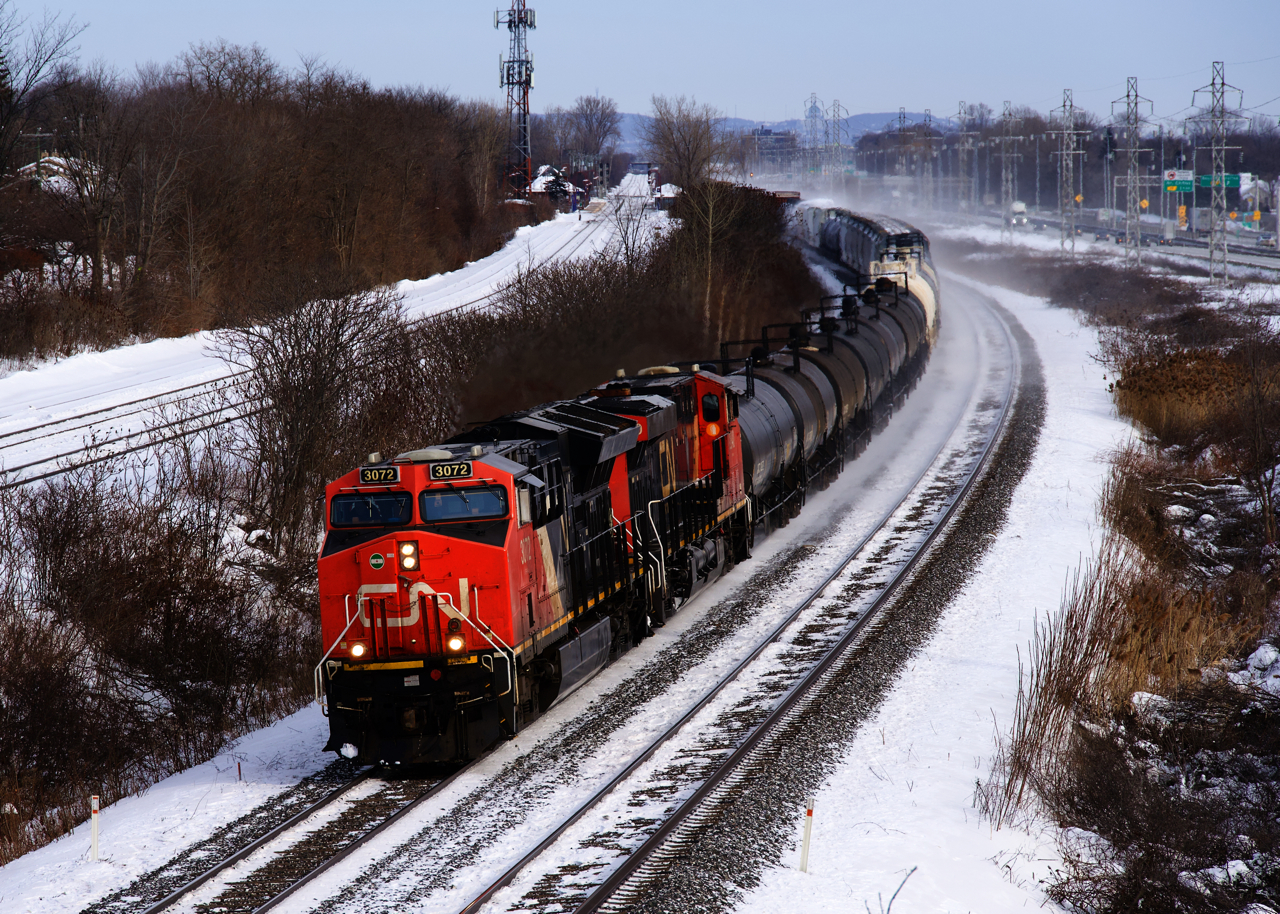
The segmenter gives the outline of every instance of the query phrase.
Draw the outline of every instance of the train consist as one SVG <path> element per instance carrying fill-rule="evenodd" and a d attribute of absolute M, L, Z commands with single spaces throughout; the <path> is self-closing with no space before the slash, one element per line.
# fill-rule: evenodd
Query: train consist
<path fill-rule="evenodd" d="M 806 209 L 799 219 L 809 241 L 849 270 L 846 291 L 786 327 L 766 327 L 758 338 L 724 344 L 719 358 L 625 374 L 579 397 L 504 416 L 438 445 L 384 459 L 378 454 L 327 487 L 328 530 L 318 563 L 324 654 L 316 668 L 316 694 L 330 720 L 329 751 L 382 764 L 465 760 L 518 733 L 749 554 L 757 530 L 786 523 L 801 508 L 807 493 L 832 479 L 919 377 L 937 335 L 938 288 L 925 235 L 897 221 L 827 209 Z"/>

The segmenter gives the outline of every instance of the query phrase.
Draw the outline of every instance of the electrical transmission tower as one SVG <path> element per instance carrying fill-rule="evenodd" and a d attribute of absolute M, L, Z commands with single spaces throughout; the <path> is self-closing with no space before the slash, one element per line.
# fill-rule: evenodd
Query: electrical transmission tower
<path fill-rule="evenodd" d="M 507 118 L 509 130 L 514 130 L 507 157 L 506 178 L 511 192 L 519 196 L 526 195 L 533 178 L 530 137 L 529 94 L 534 82 L 533 57 L 527 46 L 527 31 L 536 27 L 536 12 L 526 6 L 526 0 L 512 0 L 509 11 L 494 11 L 494 29 L 506 25 L 510 34 L 509 52 L 507 57 L 500 56 L 500 86 L 507 88 Z"/>
<path fill-rule="evenodd" d="M 1210 85 L 1193 92 L 1193 106 L 1197 96 L 1209 93 L 1211 101 L 1209 111 L 1188 119 L 1202 123 L 1209 121 L 1212 163 L 1211 191 L 1210 277 L 1212 282 L 1225 285 L 1228 279 L 1227 243 L 1226 232 L 1227 210 L 1225 196 L 1225 152 L 1239 147 L 1226 147 L 1227 120 L 1236 118 L 1234 111 L 1229 115 L 1226 106 L 1226 93 L 1231 92 L 1239 94 L 1238 105 L 1242 106 L 1242 91 L 1225 83 L 1224 64 L 1217 60 L 1213 64 L 1213 77 Z"/>
<path fill-rule="evenodd" d="M 973 152 L 973 138 L 976 134 L 968 130 L 971 121 L 970 108 L 960 100 L 957 118 L 960 128 L 959 139 L 957 173 L 958 208 L 963 211 L 973 210 L 973 185 L 968 166 L 969 157 Z"/>
<path fill-rule="evenodd" d="M 843 175 L 845 168 L 845 160 L 844 141 L 846 133 L 846 120 L 849 114 L 849 110 L 841 106 L 839 100 L 834 99 L 829 114 L 828 122 L 830 135 L 831 171 L 834 186 L 834 175 L 838 174 Z"/>
<path fill-rule="evenodd" d="M 822 148 L 825 144 L 828 131 L 824 107 L 815 92 L 805 103 L 805 135 L 806 171 L 821 171 Z"/>
<path fill-rule="evenodd" d="M 1125 252 L 1126 263 L 1131 259 L 1140 266 L 1141 258 L 1141 210 L 1142 188 L 1155 182 L 1143 180 L 1140 175 L 1139 160 L 1141 154 L 1140 137 L 1141 118 L 1139 109 L 1142 103 L 1150 104 L 1150 100 L 1142 98 L 1138 93 L 1136 77 L 1128 77 L 1126 97 L 1112 102 L 1113 115 L 1115 106 L 1123 102 L 1125 106 L 1126 175 L 1125 179 L 1126 191 Z"/>
<path fill-rule="evenodd" d="M 1005 100 L 1001 119 L 1000 154 L 1002 165 L 1001 172 L 1002 186 L 1001 203 L 1003 216 L 1001 233 L 1003 241 L 1006 234 L 1012 239 L 1012 210 L 1016 195 L 1016 189 L 1014 181 L 1014 173 L 1011 162 L 1021 154 L 1009 152 L 1009 146 L 1024 138 L 1013 135 L 1020 123 L 1020 118 L 1014 117 L 1010 101 Z"/>
<path fill-rule="evenodd" d="M 1076 208 L 1079 202 L 1075 198 L 1074 166 L 1076 157 L 1085 155 L 1085 151 L 1076 148 L 1078 136 L 1087 135 L 1088 131 L 1076 129 L 1076 110 L 1074 106 L 1072 89 L 1064 89 L 1062 107 L 1051 113 L 1051 120 L 1057 122 L 1058 129 L 1049 131 L 1051 135 L 1057 135 L 1059 139 L 1058 162 L 1058 194 L 1060 214 L 1060 249 L 1066 252 L 1069 238 L 1071 253 L 1074 257 L 1076 231 L 1075 224 Z"/>

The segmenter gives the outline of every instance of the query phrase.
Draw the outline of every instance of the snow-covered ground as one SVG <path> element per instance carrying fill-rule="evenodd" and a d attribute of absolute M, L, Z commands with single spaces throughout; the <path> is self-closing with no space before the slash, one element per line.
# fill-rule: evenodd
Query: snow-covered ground
<path fill-rule="evenodd" d="M 50 361 L 0 377 L 0 472 L 79 450 L 92 435 L 101 438 L 141 433 L 154 417 L 154 404 L 141 404 L 123 417 L 119 411 L 103 412 L 119 405 L 171 392 L 227 378 L 232 372 L 213 332 L 199 332 L 180 338 L 164 339 Z M 609 246 L 618 227 L 607 205 L 600 212 L 564 214 L 538 225 L 520 228 L 502 250 L 452 272 L 396 285 L 410 319 L 483 303 L 518 270 L 547 261 L 587 257 Z M 645 176 L 627 176 L 637 179 L 617 190 L 618 197 L 649 196 Z M 74 429 L 33 429 L 37 426 L 85 415 L 88 426 L 73 421 Z M 25 477 L 52 468 L 45 465 L 22 472 Z M 665 214 L 644 214 L 645 219 L 665 218 Z"/>
<path fill-rule="evenodd" d="M 799 872 L 800 821 L 792 860 L 767 874 L 738 910 L 750 914 L 792 913 L 801 897 L 809 910 L 880 910 L 914 867 L 895 904 L 906 911 L 995 912 L 1038 907 L 1044 899 L 1038 882 L 1058 860 L 1051 833 L 1010 828 L 995 832 L 974 811 L 975 780 L 988 778 L 996 729 L 1008 730 L 1016 695 L 1020 647 L 1024 658 L 1035 618 L 1058 608 L 1066 578 L 1091 554 L 1101 537 L 1095 510 L 1106 471 L 1106 453 L 1128 438 L 1129 427 L 1115 417 L 1100 367 L 1089 358 L 1096 349 L 1094 332 L 1082 328 L 1072 313 L 1027 296 L 944 274 L 943 285 L 965 284 L 991 296 L 1013 313 L 1037 342 L 1047 385 L 1047 416 L 1032 467 L 1014 495 L 1006 525 L 961 596 L 944 615 L 934 639 L 898 683 L 870 725 L 862 730 L 837 773 L 817 796 L 808 874 Z"/>
<path fill-rule="evenodd" d="M 129 797 L 106 808 L 100 816 L 100 861 L 90 862 L 90 826 L 86 823 L 57 841 L 0 868 L 0 910 L 10 914 L 72 914 L 93 901 L 127 885 L 133 878 L 162 864 L 179 852 L 333 761 L 332 753 L 321 753 L 328 727 L 317 705 L 311 705 L 267 728 L 247 735 L 212 760 L 165 779 L 138 796 Z"/>

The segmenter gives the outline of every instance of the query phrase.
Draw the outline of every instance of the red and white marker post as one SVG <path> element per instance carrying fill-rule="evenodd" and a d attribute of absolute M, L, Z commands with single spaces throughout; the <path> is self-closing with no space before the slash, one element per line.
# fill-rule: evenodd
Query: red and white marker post
<path fill-rule="evenodd" d="M 91 861 L 98 861 L 99 857 L 99 796 L 93 795 L 91 799 Z"/>
<path fill-rule="evenodd" d="M 800 872 L 808 873 L 807 869 L 812 827 L 814 806 L 816 804 L 812 798 L 807 802 L 804 823 L 800 863 Z"/>

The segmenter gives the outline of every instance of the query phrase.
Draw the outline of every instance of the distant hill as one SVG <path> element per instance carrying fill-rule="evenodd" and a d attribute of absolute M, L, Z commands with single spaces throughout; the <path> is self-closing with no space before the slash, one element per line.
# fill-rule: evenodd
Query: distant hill
<path fill-rule="evenodd" d="M 843 120 L 846 137 L 857 138 L 865 133 L 881 131 L 888 125 L 897 125 L 898 112 L 853 114 Z M 739 133 L 762 127 L 778 131 L 792 131 L 802 135 L 805 123 L 802 118 L 779 121 L 762 121 L 739 118 L 725 118 L 725 125 L 734 132 Z M 624 113 L 621 127 L 623 139 L 618 148 L 620 152 L 642 153 L 640 133 L 643 124 L 650 119 L 647 115 Z M 924 113 L 907 112 L 908 123 L 923 123 Z M 934 122 L 940 130 L 946 130 L 948 126 L 945 121 L 940 122 L 935 117 Z"/>

